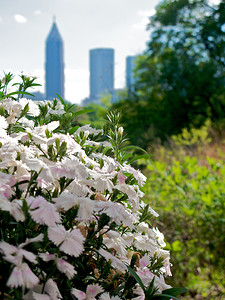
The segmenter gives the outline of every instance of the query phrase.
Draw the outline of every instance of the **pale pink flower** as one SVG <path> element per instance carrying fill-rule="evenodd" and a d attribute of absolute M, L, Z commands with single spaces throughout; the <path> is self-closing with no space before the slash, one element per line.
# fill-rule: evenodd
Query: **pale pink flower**
<path fill-rule="evenodd" d="M 127 211 L 124 206 L 118 203 L 109 201 L 99 201 L 97 202 L 96 203 L 96 210 L 100 212 L 101 214 L 104 213 L 108 215 L 117 225 L 121 225 L 121 223 L 133 229 L 134 227 L 131 216 Z"/>
<path fill-rule="evenodd" d="M 144 284 L 144 285 L 148 285 L 151 281 L 153 279 L 154 275 L 147 267 L 143 267 L 145 268 L 137 268 L 137 271 L 136 272 L 139 276 Z"/>
<path fill-rule="evenodd" d="M 89 299 L 96 297 L 98 294 L 103 292 L 103 288 L 97 284 L 91 284 L 93 285 L 88 285 L 86 291 L 86 298 Z"/>
<path fill-rule="evenodd" d="M 33 197 L 28 197 L 26 200 L 30 208 L 29 212 L 31 216 L 34 221 L 40 224 L 49 226 L 53 226 L 57 223 L 60 223 L 60 216 L 58 212 L 56 211 L 56 207 L 51 203 L 46 200 L 41 196 L 39 196 L 35 198 Z"/>
<path fill-rule="evenodd" d="M 60 293 L 56 283 L 50 278 L 45 284 L 46 285 L 40 284 L 39 284 L 30 289 L 26 295 L 24 295 L 23 299 L 26 300 L 58 300 L 62 299 L 62 297 Z"/>
<path fill-rule="evenodd" d="M 127 269 L 126 265 L 118 258 L 113 255 L 109 252 L 101 248 L 101 249 L 98 250 L 98 253 L 104 257 L 107 261 L 111 261 L 112 266 L 114 267 L 121 272 L 125 272 Z"/>
<path fill-rule="evenodd" d="M 158 289 L 157 293 L 161 293 L 164 290 L 171 288 L 171 286 L 166 284 L 163 276 L 161 274 L 160 277 L 156 276 L 155 277 L 154 286 L 158 288 Z"/>
<path fill-rule="evenodd" d="M 132 291 L 137 295 L 139 296 L 136 297 L 131 299 L 134 300 L 145 300 L 145 296 L 144 292 L 140 286 L 138 285 L 136 285 L 134 290 Z"/>
<path fill-rule="evenodd" d="M 85 294 L 83 291 L 73 288 L 70 293 L 78 298 L 78 300 L 94 300 L 96 296 L 104 291 L 102 287 L 97 284 L 92 284 L 94 285 L 88 285 Z"/>
<path fill-rule="evenodd" d="M 86 294 L 82 291 L 74 288 L 71 290 L 71 294 L 75 296 L 78 300 L 85 300 L 86 298 Z"/>
<path fill-rule="evenodd" d="M 133 211 L 137 211 L 139 208 L 139 199 L 140 201 L 139 194 L 139 187 L 137 186 L 129 185 L 125 183 L 117 183 L 119 184 L 115 185 L 115 188 L 124 193 L 127 195 L 133 206 Z"/>
<path fill-rule="evenodd" d="M 150 259 L 148 255 L 146 254 L 140 259 L 139 264 L 140 268 L 142 268 L 147 267 L 150 263 Z"/>
<path fill-rule="evenodd" d="M 19 221 L 23 221 L 25 220 L 25 216 L 22 210 L 22 201 L 20 200 L 14 200 L 11 202 L 8 200 L 4 199 L 0 199 L 0 209 L 4 211 L 8 211 L 15 219 L 15 220 L 19 222 Z"/>
<path fill-rule="evenodd" d="M 125 184 L 125 179 L 126 181 L 127 176 L 126 176 L 121 172 L 119 172 L 118 175 L 118 182 L 121 184 Z"/>
<path fill-rule="evenodd" d="M 51 278 L 49 279 L 48 280 L 45 285 L 44 291 L 49 295 L 51 300 L 57 300 L 62 299 L 62 295 L 60 293 L 57 285 Z"/>
<path fill-rule="evenodd" d="M 48 234 L 49 238 L 52 242 L 58 246 L 59 245 L 60 245 L 59 249 L 65 253 L 76 257 L 80 255 L 82 252 L 84 248 L 83 247 L 84 238 L 79 229 L 74 229 L 70 232 L 65 230 L 65 228 L 61 225 L 57 225 L 57 226 L 48 228 Z"/>
<path fill-rule="evenodd" d="M 91 219 L 94 209 L 95 205 L 95 201 L 92 200 L 87 197 L 79 197 L 73 194 L 67 193 L 68 192 L 64 192 L 60 194 L 59 198 L 56 198 L 52 200 L 56 202 L 56 207 L 57 209 L 61 208 L 65 210 L 66 211 L 72 208 L 72 207 L 79 206 L 78 214 L 77 218 L 81 220 L 87 221 Z"/>
<path fill-rule="evenodd" d="M 23 257 L 24 257 L 29 261 L 35 264 L 37 263 L 36 258 L 36 257 L 33 253 L 26 250 L 22 249 L 22 247 L 16 247 L 7 243 L 8 242 L 3 241 L 1 242 L 0 243 L 0 248 L 4 254 L 5 254 L 4 259 L 16 265 L 18 265 L 22 263 Z M 21 245 L 23 245 L 22 243 Z"/>
<path fill-rule="evenodd" d="M 143 186 L 146 180 L 146 178 L 140 171 L 133 168 L 132 166 L 125 163 L 124 165 L 123 163 L 122 170 L 125 172 L 129 172 L 127 173 L 133 174 L 133 175 L 138 182 L 139 185 L 142 186 Z"/>
<path fill-rule="evenodd" d="M 63 273 L 65 273 L 65 275 L 69 278 L 67 279 L 72 279 L 76 273 L 77 273 L 72 265 L 63 259 L 61 258 L 57 258 L 56 260 L 56 264 L 59 271 Z"/>
<path fill-rule="evenodd" d="M 122 256 L 126 256 L 127 253 L 126 248 L 128 244 L 123 238 L 123 237 L 119 235 L 116 237 L 112 237 L 110 232 L 107 232 L 106 235 L 108 237 L 104 237 L 104 243 L 109 249 L 112 248 L 116 250 L 117 255 Z"/>
<path fill-rule="evenodd" d="M 163 262 L 165 269 L 166 273 L 167 274 L 165 275 L 172 276 L 171 269 L 170 270 L 171 263 L 169 261 L 169 257 L 166 257 Z"/>
<path fill-rule="evenodd" d="M 23 286 L 29 289 L 30 288 L 31 288 L 38 284 L 39 280 L 39 278 L 34 274 L 26 263 L 22 263 L 14 268 L 7 282 L 7 286 L 13 288 L 21 286 Z"/>
<path fill-rule="evenodd" d="M 48 295 L 44 294 L 40 294 L 33 292 L 31 292 L 30 296 L 33 298 L 25 298 L 28 300 L 32 300 L 30 299 L 34 300 L 32 299 L 37 300 L 51 300 L 51 299 Z"/>
<path fill-rule="evenodd" d="M 53 260 L 56 262 L 56 265 L 59 271 L 63 273 L 70 279 L 72 279 L 77 272 L 75 271 L 74 267 L 63 258 L 59 258 L 57 255 L 45 253 L 41 253 L 40 252 L 39 257 L 41 257 L 43 261 L 47 262 Z"/>
<path fill-rule="evenodd" d="M 114 296 L 110 297 L 109 293 L 104 293 L 100 296 L 99 300 L 120 300 L 122 299 L 118 296 Z"/>

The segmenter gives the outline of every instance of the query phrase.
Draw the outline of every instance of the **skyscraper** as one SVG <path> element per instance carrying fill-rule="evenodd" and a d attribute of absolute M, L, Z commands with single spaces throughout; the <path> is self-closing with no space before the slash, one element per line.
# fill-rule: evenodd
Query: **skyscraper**
<path fill-rule="evenodd" d="M 52 99 L 56 97 L 56 93 L 60 95 L 64 99 L 64 64 L 63 41 L 58 30 L 55 20 L 54 21 L 51 30 L 47 38 L 46 43 L 46 62 L 45 66 L 46 90 L 46 99 Z"/>
<path fill-rule="evenodd" d="M 89 59 L 90 67 L 90 101 L 96 101 L 100 98 L 102 94 L 107 93 L 108 93 L 112 94 L 114 89 L 114 49 L 108 48 L 96 48 L 98 49 L 94 49 L 90 50 L 90 61 Z"/>
<path fill-rule="evenodd" d="M 135 62 L 136 56 L 127 56 L 126 59 L 126 86 L 128 90 L 129 91 L 133 91 L 133 86 L 135 83 L 134 68 L 135 70 Z"/>

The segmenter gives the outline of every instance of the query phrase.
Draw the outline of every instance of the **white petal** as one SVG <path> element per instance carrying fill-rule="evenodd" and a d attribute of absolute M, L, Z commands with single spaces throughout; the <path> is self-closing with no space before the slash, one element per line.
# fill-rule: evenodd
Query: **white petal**
<path fill-rule="evenodd" d="M 48 236 L 51 241 L 55 244 L 57 245 L 61 244 L 64 240 L 66 236 L 66 232 L 65 228 L 61 225 L 58 225 L 54 227 L 49 227 L 48 230 Z"/>

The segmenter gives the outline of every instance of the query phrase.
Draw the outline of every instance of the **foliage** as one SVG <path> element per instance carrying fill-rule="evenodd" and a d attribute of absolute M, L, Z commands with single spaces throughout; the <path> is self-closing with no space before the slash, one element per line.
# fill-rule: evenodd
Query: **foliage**
<path fill-rule="evenodd" d="M 166 233 L 167 249 L 171 250 L 172 256 L 174 277 L 169 281 L 173 285 L 178 286 L 184 282 L 186 283 L 189 289 L 191 297 L 198 299 L 223 299 L 225 291 L 224 288 L 224 269 L 225 265 L 224 254 L 224 247 L 225 243 L 224 234 L 225 224 L 224 213 L 225 179 L 225 160 L 217 159 L 207 157 L 205 165 L 199 165 L 200 160 L 196 157 L 184 156 L 179 161 L 174 157 L 171 163 L 159 161 L 152 161 L 148 164 L 147 171 L 148 178 L 144 190 L 146 197 L 147 203 L 157 208 L 157 211 L 161 214 L 160 220 L 156 220 L 154 224 Z"/>
<path fill-rule="evenodd" d="M 16 95 L 24 95 L 26 91 L 26 82 L 22 81 L 18 93 L 5 95 L 6 88 L 2 87 L 3 93 L 0 102 L 0 237 L 0 299 L 8 298 L 33 300 L 48 299 L 52 300 L 63 299 L 115 300 L 124 299 L 177 299 L 177 295 L 187 290 L 172 288 L 164 282 L 165 275 L 170 275 L 169 251 L 164 250 L 163 234 L 151 226 L 150 220 L 159 215 L 141 200 L 143 194 L 140 190 L 146 179 L 144 175 L 124 161 L 123 130 L 119 125 L 119 115 L 109 114 L 109 130 L 106 137 L 102 131 L 86 126 L 73 126 L 73 119 L 69 117 L 80 114 L 85 111 L 72 112 L 70 105 L 61 100 L 35 102 L 23 98 L 11 99 Z M 110 156 L 105 155 L 110 150 Z"/>
<path fill-rule="evenodd" d="M 152 32 L 146 51 L 137 58 L 136 77 L 136 82 L 133 95 L 129 95 L 120 103 L 115 105 L 116 109 L 122 110 L 122 123 L 132 142 L 138 141 L 138 145 L 146 149 L 149 143 L 157 137 L 164 141 L 169 136 L 179 134 L 183 128 L 197 128 L 203 125 L 207 119 L 214 123 L 225 119 L 225 74 L 224 61 L 225 53 L 224 10 L 224 2 L 220 1 L 218 5 L 210 6 L 209 1 L 195 0 L 182 0 L 174 1 L 164 0 L 157 6 L 155 15 L 150 18 L 149 28 Z"/>
<path fill-rule="evenodd" d="M 171 138 L 175 143 L 176 145 L 183 146 L 188 146 L 192 147 L 200 144 L 201 146 L 209 144 L 212 140 L 212 139 L 209 135 L 209 131 L 211 126 L 211 122 L 209 120 L 200 128 L 191 128 L 188 132 L 187 128 L 182 129 L 182 130 L 181 134 L 172 136 Z"/>
<path fill-rule="evenodd" d="M 106 119 L 106 115 L 109 110 L 110 110 L 111 106 L 112 95 L 110 94 L 104 94 L 100 97 L 99 102 L 100 103 L 93 103 L 95 102 L 89 103 L 90 104 L 84 106 L 85 109 L 90 109 L 93 111 L 87 115 L 83 115 L 77 119 L 79 123 L 79 124 L 84 125 L 89 124 L 91 123 L 93 127 L 97 128 L 98 129 L 102 128 L 104 126 Z"/>

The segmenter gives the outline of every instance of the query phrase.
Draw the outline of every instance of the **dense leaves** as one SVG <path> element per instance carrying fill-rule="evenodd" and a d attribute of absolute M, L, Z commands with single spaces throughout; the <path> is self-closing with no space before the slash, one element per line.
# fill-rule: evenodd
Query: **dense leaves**
<path fill-rule="evenodd" d="M 179 160 L 174 157 L 170 164 L 160 161 L 152 161 L 148 166 L 148 179 L 144 189 L 147 196 L 147 200 L 150 205 L 154 205 L 161 216 L 160 220 L 156 220 L 156 225 L 162 230 L 166 232 L 167 242 L 167 247 L 171 250 L 173 263 L 173 271 L 176 275 L 171 281 L 172 285 L 179 286 L 182 282 L 186 283 L 192 296 L 199 295 L 208 299 L 221 299 L 224 292 L 223 281 L 223 273 L 225 264 L 224 255 L 224 247 L 225 241 L 223 232 L 225 228 L 224 209 L 225 183 L 224 179 L 225 169 L 225 165 L 224 160 L 211 158 L 207 157 L 206 161 L 204 165 L 200 164 L 201 160 L 194 157 L 186 156 Z"/>
<path fill-rule="evenodd" d="M 147 50 L 141 55 L 137 57 L 136 80 L 133 94 L 129 93 L 120 104 L 115 107 L 123 111 L 122 122 L 132 142 L 137 140 L 139 145 L 146 148 L 150 142 L 158 137 L 164 140 L 170 135 L 180 133 L 182 128 L 199 127 L 208 119 L 217 122 L 225 119 L 225 70 L 224 66 L 225 48 L 225 7 L 222 1 L 217 5 L 211 5 L 210 1 L 188 0 L 169 1 L 165 0 L 160 3 L 156 9 L 156 14 L 150 18 L 149 28 L 152 32 Z"/>

